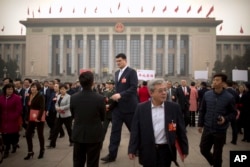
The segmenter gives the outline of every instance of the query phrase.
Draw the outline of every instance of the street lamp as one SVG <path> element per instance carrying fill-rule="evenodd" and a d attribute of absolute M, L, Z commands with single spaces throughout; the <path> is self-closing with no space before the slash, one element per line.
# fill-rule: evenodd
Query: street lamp
<path fill-rule="evenodd" d="M 16 73 L 16 78 L 19 78 L 19 74 L 20 72 L 17 68 Z"/>
<path fill-rule="evenodd" d="M 4 74 L 4 76 L 2 77 L 6 78 L 7 71 L 8 71 L 6 67 L 6 65 L 3 70 Z"/>

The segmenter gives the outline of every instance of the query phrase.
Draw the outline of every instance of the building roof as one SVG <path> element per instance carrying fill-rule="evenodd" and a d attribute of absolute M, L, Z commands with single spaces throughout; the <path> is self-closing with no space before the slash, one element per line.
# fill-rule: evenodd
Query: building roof
<path fill-rule="evenodd" d="M 19 41 L 25 42 L 26 38 L 26 36 L 24 35 L 2 35 L 4 36 L 0 36 L 0 41 L 5 41 L 9 42 L 16 41 L 14 42 Z"/>
<path fill-rule="evenodd" d="M 237 41 L 238 42 L 250 42 L 250 36 L 238 36 L 234 35 L 228 36 L 217 35 L 216 37 L 216 41 L 219 42 L 226 42 L 224 41 L 231 42 L 229 41 L 233 42 Z"/>
<path fill-rule="evenodd" d="M 104 26 L 112 26 L 117 23 L 120 22 L 124 24 L 126 26 L 193 26 L 191 27 L 198 26 L 209 26 L 213 27 L 218 25 L 222 23 L 224 21 L 220 20 L 215 20 L 215 18 L 136 18 L 132 17 L 134 18 L 29 18 L 25 20 L 19 22 L 27 27 L 31 27 L 52 26 Z"/>

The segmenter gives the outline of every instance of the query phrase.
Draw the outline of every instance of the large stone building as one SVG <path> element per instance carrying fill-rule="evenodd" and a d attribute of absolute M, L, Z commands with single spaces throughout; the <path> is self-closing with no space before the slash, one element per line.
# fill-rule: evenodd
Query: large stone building
<path fill-rule="evenodd" d="M 16 42 L 12 41 L 14 37 L 6 36 L 0 36 L 0 56 L 6 61 L 10 58 L 18 59 L 18 65 L 23 76 L 39 79 L 62 77 L 62 80 L 69 80 L 76 79 L 80 69 L 92 69 L 95 74 L 96 80 L 100 82 L 112 76 L 116 69 L 115 58 L 117 54 L 122 52 L 126 54 L 129 66 L 136 69 L 147 69 L 155 71 L 157 77 L 167 77 L 174 81 L 180 76 L 187 79 L 193 79 L 195 70 L 208 70 L 210 77 L 214 63 L 217 59 L 221 60 L 226 54 L 235 55 L 243 55 L 246 47 L 250 45 L 250 36 L 216 36 L 216 26 L 223 22 L 212 18 L 44 18 L 34 19 L 34 18 L 19 22 L 26 26 L 26 37 L 22 36 L 16 36 Z"/>

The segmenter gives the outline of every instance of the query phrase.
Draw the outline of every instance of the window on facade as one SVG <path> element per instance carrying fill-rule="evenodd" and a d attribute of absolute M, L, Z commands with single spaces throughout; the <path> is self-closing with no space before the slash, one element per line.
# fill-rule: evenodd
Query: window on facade
<path fill-rule="evenodd" d="M 180 57 L 180 73 L 181 75 L 185 75 L 186 73 L 185 63 L 186 61 L 186 55 L 185 54 L 181 54 Z"/>
<path fill-rule="evenodd" d="M 145 40 L 144 43 L 144 68 L 147 69 L 152 69 L 152 49 L 153 51 L 152 46 L 152 40 Z"/>
<path fill-rule="evenodd" d="M 101 59 L 100 63 L 101 71 L 104 72 L 105 72 L 106 68 L 108 68 L 109 54 L 109 40 L 105 39 L 106 40 L 101 40 L 100 53 L 100 59 Z"/>
<path fill-rule="evenodd" d="M 224 50 L 229 50 L 230 49 L 230 45 L 229 44 L 225 44 L 224 46 Z"/>
<path fill-rule="evenodd" d="M 180 45 L 181 49 L 185 48 L 186 46 L 186 41 L 182 39 L 180 42 Z"/>
<path fill-rule="evenodd" d="M 130 42 L 130 58 L 131 66 L 137 69 L 141 68 L 140 67 L 140 40 L 138 39 L 132 39 Z"/>
<path fill-rule="evenodd" d="M 114 42 L 114 48 L 115 56 L 120 53 L 126 53 L 126 40 L 124 39 L 116 39 Z"/>
<path fill-rule="evenodd" d="M 73 40 L 69 39 L 67 41 L 67 48 L 72 48 L 72 41 Z"/>
<path fill-rule="evenodd" d="M 56 54 L 55 59 L 55 74 L 58 75 L 60 74 L 60 59 L 59 54 Z"/>
<path fill-rule="evenodd" d="M 7 62 L 9 62 L 11 58 L 9 54 L 7 56 Z"/>
<path fill-rule="evenodd" d="M 19 48 L 19 44 L 15 44 L 15 49 L 18 50 Z"/>
<path fill-rule="evenodd" d="M 95 59 L 96 49 L 95 40 L 91 39 L 89 42 L 90 47 L 88 48 L 90 49 L 89 54 L 90 58 L 89 56 L 89 67 L 92 69 L 96 68 L 95 67 Z M 97 73 L 96 71 L 95 73 Z"/>
<path fill-rule="evenodd" d="M 60 48 L 60 41 L 61 40 L 57 39 L 55 41 L 55 48 Z"/>
<path fill-rule="evenodd" d="M 71 74 L 71 68 L 72 58 L 71 54 L 67 53 L 67 62 L 66 60 L 67 67 L 66 65 L 67 71 L 66 69 L 67 75 L 69 75 Z"/>
<path fill-rule="evenodd" d="M 235 50 L 239 50 L 240 49 L 240 45 L 237 44 L 233 46 L 234 51 Z"/>
<path fill-rule="evenodd" d="M 163 74 L 163 55 L 161 54 L 157 54 L 156 57 L 156 76 L 162 76 Z"/>
<path fill-rule="evenodd" d="M 84 40 L 80 39 L 78 41 L 78 48 L 83 48 L 83 41 Z"/>
<path fill-rule="evenodd" d="M 168 42 L 168 48 L 170 49 L 174 48 L 174 40 L 172 39 L 171 38 Z"/>
<path fill-rule="evenodd" d="M 174 54 L 168 54 L 168 75 L 174 75 Z"/>
<path fill-rule="evenodd" d="M 156 45 L 157 48 L 163 48 L 163 40 L 162 39 L 158 39 Z"/>
<path fill-rule="evenodd" d="M 78 74 L 81 68 L 82 70 L 83 66 L 83 54 L 82 53 L 78 53 Z"/>

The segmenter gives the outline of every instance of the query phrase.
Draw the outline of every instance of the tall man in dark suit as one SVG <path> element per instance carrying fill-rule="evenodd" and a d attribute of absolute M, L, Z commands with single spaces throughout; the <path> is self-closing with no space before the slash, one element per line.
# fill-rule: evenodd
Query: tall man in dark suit
<path fill-rule="evenodd" d="M 101 159 L 102 160 L 106 162 L 111 162 L 116 160 L 117 154 L 121 138 L 121 133 L 123 122 L 127 127 L 130 132 L 131 126 L 131 124 L 136 106 L 138 104 L 137 91 L 138 79 L 137 74 L 135 70 L 127 66 L 126 54 L 121 53 L 116 56 L 116 63 L 120 70 L 116 71 L 115 76 L 115 85 L 116 93 L 110 98 L 117 102 L 117 104 L 112 113 L 112 125 L 110 141 L 109 148 L 109 154 Z"/>
<path fill-rule="evenodd" d="M 81 85 L 83 90 L 72 95 L 70 101 L 70 108 L 74 121 L 73 129 L 72 134 L 72 139 L 74 143 L 73 156 L 73 161 L 74 167 L 81 167 L 85 166 L 86 158 L 87 156 L 87 167 L 99 167 L 99 161 L 100 153 L 102 142 L 103 130 L 102 121 L 104 120 L 105 108 L 105 104 L 104 97 L 92 91 L 92 89 L 94 78 L 93 73 L 89 71 L 85 71 L 80 74 L 79 79 Z"/>
<path fill-rule="evenodd" d="M 136 154 L 137 150 L 139 150 L 139 163 L 145 167 L 171 167 L 171 161 L 174 161 L 177 165 L 176 158 L 176 150 L 175 143 L 177 139 L 183 154 L 183 158 L 187 157 L 188 151 L 188 141 L 180 107 L 178 104 L 172 102 L 166 101 L 167 95 L 167 89 L 164 83 L 164 79 L 156 79 L 149 81 L 148 86 L 149 92 L 151 96 L 151 101 L 146 102 L 138 104 L 135 113 L 132 124 L 131 131 L 130 140 L 128 150 L 128 155 L 130 159 L 134 159 Z"/>
<path fill-rule="evenodd" d="M 190 87 L 187 86 L 187 84 L 186 80 L 181 80 L 181 84 L 180 86 L 176 88 L 176 93 L 177 101 L 181 108 L 184 119 L 185 125 L 186 127 L 189 123 L 189 119 L 190 121 L 189 116 L 190 118 L 189 113 L 189 108 L 190 104 L 189 103 L 190 95 L 190 91 L 191 91 Z"/>

